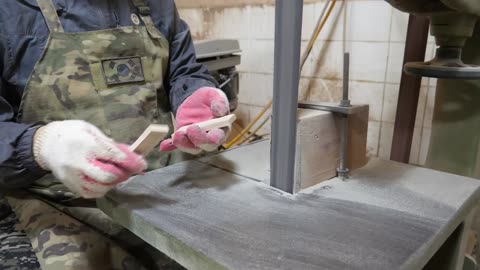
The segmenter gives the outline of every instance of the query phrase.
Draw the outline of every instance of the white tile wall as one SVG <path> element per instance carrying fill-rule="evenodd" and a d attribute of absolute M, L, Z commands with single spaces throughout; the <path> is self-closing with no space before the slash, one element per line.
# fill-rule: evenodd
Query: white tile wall
<path fill-rule="evenodd" d="M 383 103 L 382 123 L 383 122 L 390 123 L 394 123 L 395 121 L 397 106 L 397 102 L 399 93 L 399 89 L 400 85 L 398 84 L 386 84 L 385 87 L 385 93 Z"/>
<path fill-rule="evenodd" d="M 346 27 L 347 31 L 347 39 L 353 41 L 370 41 L 385 42 L 389 40 L 390 30 L 390 26 L 393 8 L 389 5 L 382 1 L 347 1 L 347 10 L 348 26 Z"/>
<path fill-rule="evenodd" d="M 259 21 L 258 25 L 254 29 L 265 27 L 267 27 L 262 20 L 263 20 L 265 16 L 252 16 L 252 7 L 248 6 L 247 7 L 235 8 L 229 8 L 222 10 L 223 16 L 219 17 L 216 24 L 222 24 L 222 28 L 219 34 L 222 34 L 223 38 L 240 39 L 248 39 L 251 37 L 253 30 L 252 32 L 251 24 L 253 20 Z"/>
<path fill-rule="evenodd" d="M 250 59 L 250 63 L 248 63 L 249 72 L 266 73 L 273 74 L 274 44 L 274 40 L 251 40 L 250 45 L 250 50 L 253 54 Z"/>
<path fill-rule="evenodd" d="M 200 9 L 180 9 L 179 12 L 181 17 L 189 22 L 189 27 L 191 32 L 194 37 L 198 37 L 202 35 L 205 32 L 204 27 L 205 21 L 202 10 Z"/>
<path fill-rule="evenodd" d="M 342 90 L 343 85 L 342 81 L 338 80 L 334 80 L 314 78 L 310 78 L 306 79 L 304 77 L 301 81 L 300 92 L 301 96 L 310 101 L 314 101 L 335 102 L 340 100 L 342 96 Z M 302 88 L 306 88 L 303 91 Z"/>
<path fill-rule="evenodd" d="M 299 100 L 326 101 L 338 101 L 341 97 L 343 69 L 343 51 L 351 52 L 350 80 L 350 97 L 353 103 L 365 103 L 370 105 L 370 116 L 368 138 L 368 152 L 372 155 L 378 155 L 383 158 L 389 158 L 391 149 L 399 86 L 401 75 L 408 19 L 409 15 L 393 8 L 386 1 L 374 0 L 338 1 L 322 31 L 302 72 L 299 93 Z M 273 70 L 275 9 L 270 5 L 256 5 L 236 8 L 214 9 L 180 9 L 181 16 L 190 24 L 192 35 L 197 39 L 229 38 L 239 40 L 242 51 L 242 64 L 236 68 L 240 71 L 240 104 L 236 114 L 247 124 L 273 96 Z M 424 164 L 428 150 L 428 143 L 430 139 L 436 80 L 423 79 L 420 96 L 410 159 L 411 164 Z M 323 0 L 304 6 L 302 37 L 302 52 L 308 40 L 327 1 Z M 430 36 L 425 58 L 429 60 L 433 57 L 435 50 L 434 40 Z M 270 132 L 269 123 L 261 132 Z"/>
<path fill-rule="evenodd" d="M 411 150 L 409 162 L 412 164 L 417 165 L 419 165 L 419 158 L 420 148 L 421 142 L 422 128 L 418 127 L 415 127 L 414 130 L 414 134 L 413 134 Z"/>
<path fill-rule="evenodd" d="M 343 47 L 342 42 L 336 41 L 328 41 L 324 42 L 317 42 L 312 50 L 309 58 L 305 64 L 303 70 L 302 75 L 320 78 L 335 79 L 341 79 L 343 70 L 342 66 L 343 64 Z"/>
<path fill-rule="evenodd" d="M 305 101 L 307 100 L 309 96 L 309 92 L 311 89 L 311 85 L 313 84 L 313 80 L 310 78 L 300 78 L 299 87 L 299 101 Z"/>
<path fill-rule="evenodd" d="M 315 13 L 315 4 L 307 4 L 305 5 L 304 6 L 303 13 L 302 34 L 302 40 L 309 40 L 314 30 L 316 25 L 317 17 Z"/>
<path fill-rule="evenodd" d="M 383 83 L 363 82 L 354 81 L 350 83 L 350 98 L 352 103 L 363 104 L 369 104 L 370 106 L 369 121 L 381 121 L 381 113 L 383 105 L 383 97 L 384 85 Z"/>
<path fill-rule="evenodd" d="M 218 10 L 204 10 L 204 13 L 209 15 L 205 15 L 203 16 L 209 18 L 209 23 L 203 27 L 208 31 L 209 38 L 223 38 L 227 37 L 233 33 L 237 33 L 234 31 L 230 31 L 231 24 L 225 23 L 226 17 L 227 14 Z M 248 36 L 244 34 L 247 31 L 241 31 L 236 35 L 232 35 L 236 38 L 245 38 Z M 238 18 L 234 18 L 235 21 L 242 21 Z M 225 22 L 221 24 L 217 23 L 218 22 Z"/>
<path fill-rule="evenodd" d="M 239 99 L 242 103 L 247 104 L 259 106 L 263 106 L 269 102 L 273 97 L 273 75 L 269 74 L 245 73 L 240 73 L 240 80 L 241 90 L 239 93 Z"/>
<path fill-rule="evenodd" d="M 241 55 L 241 64 L 236 67 L 239 72 L 247 72 L 251 71 L 253 67 L 252 64 L 254 58 L 256 53 L 255 50 L 252 50 L 250 45 L 251 43 L 252 42 L 248 39 L 244 40 L 238 40 L 239 42 L 240 49 L 242 50 Z"/>
<path fill-rule="evenodd" d="M 404 43 L 406 39 L 407 30 L 409 14 L 398 10 L 397 9 L 393 9 L 392 15 L 391 26 L 391 32 L 390 41 Z"/>
<path fill-rule="evenodd" d="M 369 121 L 369 127 L 367 137 L 367 151 L 368 155 L 373 156 L 378 156 L 379 143 L 380 135 L 380 122 L 373 121 Z"/>
<path fill-rule="evenodd" d="M 390 159 L 390 155 L 392 146 L 393 135 L 394 129 L 394 124 L 392 123 L 383 122 L 382 124 L 381 122 L 381 130 L 379 148 L 379 157 L 385 159 Z"/>
<path fill-rule="evenodd" d="M 272 6 L 255 6 L 250 8 L 249 19 L 245 24 L 249 26 L 244 28 L 250 29 L 250 38 L 254 39 L 258 39 L 273 40 L 275 31 L 275 8 Z M 228 17 L 227 20 L 231 20 Z"/>
<path fill-rule="evenodd" d="M 428 43 L 427 46 L 425 56 L 425 61 L 428 61 L 433 59 L 435 55 L 436 47 L 435 43 Z"/>
<path fill-rule="evenodd" d="M 391 83 L 396 83 L 396 84 L 400 83 L 401 76 L 403 71 L 403 63 L 404 57 L 405 43 L 390 43 L 388 58 L 387 75 L 386 82 Z"/>
<path fill-rule="evenodd" d="M 385 81 L 385 71 L 387 67 L 388 49 L 388 43 L 353 42 L 351 44 L 351 51 L 350 78 L 354 80 L 364 81 L 383 82 Z"/>
<path fill-rule="evenodd" d="M 436 37 L 432 36 L 431 32 L 431 28 L 429 29 L 428 42 L 430 44 L 435 44 L 435 38 Z"/>

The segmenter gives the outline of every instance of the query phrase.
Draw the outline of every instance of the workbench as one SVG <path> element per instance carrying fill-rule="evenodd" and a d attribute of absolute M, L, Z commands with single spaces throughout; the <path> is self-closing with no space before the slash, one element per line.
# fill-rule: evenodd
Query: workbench
<path fill-rule="evenodd" d="M 144 240 L 188 269 L 249 269 L 343 269 L 461 269 L 466 239 L 466 233 L 479 198 L 480 181 L 385 160 L 371 159 L 367 166 L 353 172 L 349 180 L 332 179 L 294 195 L 270 187 L 263 178 L 267 175 L 261 165 L 269 163 L 254 151 L 263 148 L 269 141 L 240 148 L 246 153 L 250 153 L 250 159 L 231 159 L 237 150 L 228 151 L 217 156 L 177 164 L 136 177 L 114 190 L 97 203 L 103 211 Z M 248 164 L 254 162 L 260 164 L 253 170 L 248 171 Z"/>

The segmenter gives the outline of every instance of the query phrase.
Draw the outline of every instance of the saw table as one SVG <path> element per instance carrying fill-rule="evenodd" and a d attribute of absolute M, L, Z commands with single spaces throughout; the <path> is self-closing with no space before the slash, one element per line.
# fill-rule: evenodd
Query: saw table
<path fill-rule="evenodd" d="M 276 269 L 370 269 L 461 269 L 467 230 L 480 195 L 479 191 L 480 181 L 389 161 L 372 159 L 367 166 L 352 173 L 350 180 L 332 179 L 295 195 L 283 192 L 264 183 L 266 174 L 261 164 L 269 164 L 259 153 L 270 144 L 266 141 L 229 151 L 212 157 L 181 163 L 139 176 L 122 185 L 97 203 L 103 211 L 144 240 L 188 269 Z M 251 170 L 246 169 L 253 162 L 259 164 Z M 237 154 L 234 164 L 231 158 Z M 237 155 L 249 155 L 248 159 Z"/>

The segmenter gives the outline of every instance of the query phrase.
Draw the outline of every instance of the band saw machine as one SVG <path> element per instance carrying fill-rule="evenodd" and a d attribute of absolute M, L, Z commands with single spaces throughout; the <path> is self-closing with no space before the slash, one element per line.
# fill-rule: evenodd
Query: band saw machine
<path fill-rule="evenodd" d="M 272 139 L 246 145 L 198 159 L 175 164 L 134 178 L 118 187 L 97 203 L 106 214 L 144 240 L 188 269 L 393 269 L 463 269 L 468 232 L 480 198 L 480 184 L 477 180 L 377 158 L 365 158 L 368 106 L 348 103 L 348 54 L 345 55 L 344 96 L 338 103 L 297 103 L 299 76 L 300 41 L 303 1 L 276 0 L 276 19 L 274 89 L 272 128 Z M 407 12 L 431 16 L 432 32 L 439 46 L 435 60 L 424 63 L 407 63 L 405 71 L 415 75 L 448 78 L 480 78 L 480 67 L 462 63 L 460 59 L 462 45 L 469 36 L 480 13 L 480 2 L 476 0 L 387 0 L 395 7 Z"/>

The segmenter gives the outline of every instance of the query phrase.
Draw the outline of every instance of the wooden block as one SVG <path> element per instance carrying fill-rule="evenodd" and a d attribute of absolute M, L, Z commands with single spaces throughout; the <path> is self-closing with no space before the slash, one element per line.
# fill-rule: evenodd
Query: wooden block
<path fill-rule="evenodd" d="M 210 130 L 224 127 L 228 127 L 231 126 L 236 119 L 236 115 L 235 114 L 231 114 L 226 116 L 218 118 L 213 119 L 208 121 L 201 122 L 194 125 L 198 125 L 203 131 L 210 131 Z M 189 125 L 178 129 L 177 131 L 181 131 L 185 132 L 191 125 Z"/>
<path fill-rule="evenodd" d="M 351 115 L 349 121 L 348 144 L 347 162 L 347 166 L 350 170 L 354 170 L 360 168 L 364 166 L 368 163 L 367 150 L 367 138 L 368 130 L 369 110 L 369 106 L 364 106 L 363 110 L 355 114 Z M 335 114 L 335 120 L 338 126 L 340 122 L 340 118 Z"/>
<path fill-rule="evenodd" d="M 151 124 L 141 135 L 129 148 L 132 151 L 145 156 L 149 154 L 165 137 L 169 132 L 169 127 L 166 125 Z"/>
<path fill-rule="evenodd" d="M 323 181 L 336 177 L 336 168 L 338 167 L 340 147 L 338 134 L 335 123 L 335 117 L 331 112 L 303 109 L 298 110 L 297 138 L 296 147 L 294 192 L 298 192 L 303 189 L 317 184 Z"/>
<path fill-rule="evenodd" d="M 297 146 L 295 166 L 295 184 L 294 191 L 298 192 L 301 190 L 312 186 L 335 177 L 337 174 L 336 170 L 339 166 L 340 152 L 341 148 L 340 143 L 340 127 L 341 119 L 340 115 L 322 111 L 300 109 L 298 113 L 297 138 Z M 357 169 L 366 165 L 368 161 L 366 154 L 368 125 L 369 106 L 365 105 L 356 113 L 349 116 L 347 167 L 351 170 Z"/>

